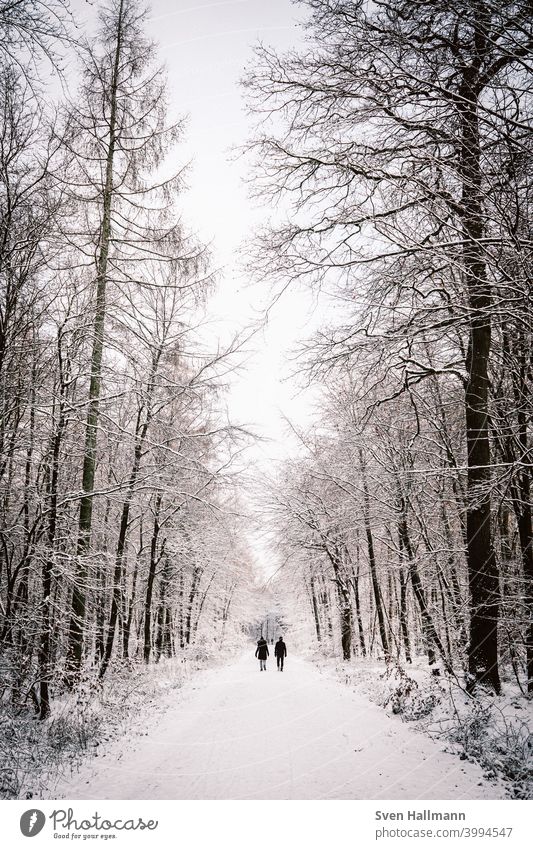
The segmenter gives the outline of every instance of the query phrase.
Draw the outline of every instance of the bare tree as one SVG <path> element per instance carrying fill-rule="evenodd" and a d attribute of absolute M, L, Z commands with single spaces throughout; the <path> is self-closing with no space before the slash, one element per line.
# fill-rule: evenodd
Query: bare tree
<path fill-rule="evenodd" d="M 508 145 L 523 148 L 528 128 L 522 117 L 530 93 L 531 21 L 528 3 L 488 2 L 422 2 L 398 0 L 372 5 L 310 0 L 308 30 L 314 49 L 281 56 L 265 47 L 258 48 L 258 62 L 245 81 L 255 110 L 276 117 L 256 143 L 262 157 L 264 179 L 260 188 L 291 203 L 291 221 L 268 232 L 264 241 L 265 270 L 284 279 L 298 277 L 335 285 L 342 296 L 358 305 L 348 324 L 320 338 L 311 355 L 322 370 L 344 360 L 366 369 L 370 385 L 394 374 L 397 384 L 392 393 L 402 392 L 432 375 L 455 375 L 462 383 L 467 463 L 467 508 L 465 524 L 470 590 L 469 687 L 482 682 L 499 691 L 498 650 L 499 586 L 491 517 L 492 458 L 489 429 L 491 330 L 496 310 L 493 290 L 502 235 L 495 237 L 497 211 L 488 201 Z M 441 338 L 432 361 L 427 359 L 427 344 Z"/>
<path fill-rule="evenodd" d="M 61 48 L 73 42 L 73 26 L 69 0 L 1 0 L 0 5 L 0 55 L 6 64 L 15 68 L 18 74 L 24 78 L 27 84 L 33 88 L 39 83 L 39 67 L 44 59 L 53 69 L 62 70 L 63 56 Z"/>
<path fill-rule="evenodd" d="M 165 80 L 162 70 L 152 67 L 152 47 L 142 33 L 144 13 L 136 0 L 114 0 L 100 12 L 100 29 L 95 41 L 88 44 L 85 50 L 81 99 L 69 112 L 64 142 L 72 157 L 72 172 L 67 176 L 80 204 L 80 224 L 71 237 L 90 263 L 94 255 L 94 311 L 82 480 L 83 495 L 80 501 L 78 551 L 79 571 L 73 589 L 70 649 L 73 675 L 81 666 L 87 576 L 85 559 L 90 549 L 98 426 L 99 422 L 109 278 L 128 279 L 134 264 L 155 256 L 170 262 L 185 254 L 186 248 L 178 243 L 180 232 L 175 222 L 166 222 L 167 192 L 177 187 L 178 177 L 173 177 L 163 182 L 148 179 L 149 172 L 157 168 L 169 146 L 176 140 L 179 126 L 166 123 L 164 97 Z M 80 229 L 86 240 L 79 240 Z"/>

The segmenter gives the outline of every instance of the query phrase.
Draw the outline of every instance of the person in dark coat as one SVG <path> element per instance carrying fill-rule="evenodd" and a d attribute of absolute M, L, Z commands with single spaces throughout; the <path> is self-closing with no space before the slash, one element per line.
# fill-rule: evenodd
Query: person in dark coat
<path fill-rule="evenodd" d="M 260 662 L 260 671 L 266 671 L 266 660 L 269 655 L 268 645 L 266 641 L 262 638 L 257 642 L 257 646 L 255 654 L 256 658 L 258 658 Z"/>
<path fill-rule="evenodd" d="M 277 668 L 279 671 L 283 671 L 284 659 L 287 655 L 286 645 L 281 636 L 280 636 L 275 646 L 274 654 L 277 660 Z"/>

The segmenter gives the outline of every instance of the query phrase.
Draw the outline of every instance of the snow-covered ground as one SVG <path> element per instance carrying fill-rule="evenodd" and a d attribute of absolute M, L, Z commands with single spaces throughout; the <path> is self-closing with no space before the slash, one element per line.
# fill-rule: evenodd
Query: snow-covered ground
<path fill-rule="evenodd" d="M 485 777 L 495 782 L 504 782 L 506 795 L 512 798 L 525 799 L 533 798 L 533 704 L 508 674 L 502 675 L 502 693 L 497 697 L 489 691 L 479 688 L 474 699 L 467 693 L 462 680 L 445 675 L 435 677 L 428 666 L 426 657 L 415 657 L 413 663 L 406 666 L 392 663 L 387 668 L 383 662 L 370 658 L 346 662 L 313 652 L 307 656 L 325 675 L 343 683 L 356 693 L 385 709 L 389 715 L 399 716 L 413 727 L 445 744 L 447 750 L 481 766 Z"/>
<path fill-rule="evenodd" d="M 481 799 L 503 797 L 503 789 L 484 780 L 481 768 L 442 750 L 438 742 L 409 727 L 397 717 L 391 717 L 361 694 L 351 692 L 346 686 L 321 674 L 312 663 L 297 657 L 289 657 L 284 673 L 278 673 L 271 658 L 266 673 L 260 673 L 252 648 L 229 665 L 204 671 L 183 687 L 167 710 L 147 719 L 141 734 L 120 737 L 96 758 L 86 761 L 80 772 L 49 788 L 49 797 L 77 799 Z"/>

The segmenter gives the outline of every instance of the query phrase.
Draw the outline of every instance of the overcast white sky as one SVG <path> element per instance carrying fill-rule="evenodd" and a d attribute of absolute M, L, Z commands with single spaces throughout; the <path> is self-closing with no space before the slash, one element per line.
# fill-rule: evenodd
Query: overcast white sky
<path fill-rule="evenodd" d="M 282 49 L 293 45 L 301 38 L 296 23 L 298 9 L 288 0 L 222 0 L 210 3 L 204 0 L 158 0 L 152 4 L 150 25 L 169 72 L 169 87 L 173 108 L 189 115 L 185 153 L 193 162 L 189 180 L 190 190 L 184 201 L 188 219 L 204 238 L 212 242 L 216 261 L 224 268 L 219 289 L 209 308 L 219 328 L 238 328 L 258 319 L 269 300 L 265 287 L 253 286 L 243 275 L 241 260 L 243 243 L 265 211 L 252 209 L 244 179 L 249 173 L 249 164 L 230 152 L 250 136 L 250 120 L 247 116 L 239 83 L 245 67 L 251 61 L 253 44 L 260 39 Z M 283 454 L 287 440 L 283 414 L 302 422 L 309 416 L 309 403 L 286 378 L 291 368 L 285 359 L 296 339 L 305 336 L 311 301 L 300 292 L 288 293 L 269 315 L 268 327 L 248 346 L 247 368 L 233 384 L 228 400 L 232 419 L 254 424 L 261 434 L 274 441 L 260 447 L 256 458 Z M 295 447 L 289 437 L 288 450 Z"/>
<path fill-rule="evenodd" d="M 253 44 L 261 40 L 281 49 L 295 45 L 301 37 L 296 21 L 301 10 L 286 0 L 155 0 L 150 4 L 149 33 L 159 45 L 159 55 L 167 66 L 171 114 L 189 116 L 185 142 L 178 150 L 179 164 L 191 160 L 192 164 L 188 178 L 189 190 L 182 200 L 185 222 L 211 244 L 216 264 L 222 270 L 219 288 L 209 307 L 214 332 L 227 336 L 233 331 L 257 322 L 270 299 L 265 286 L 251 285 L 242 268 L 242 246 L 251 233 L 253 226 L 267 211 L 253 208 L 244 179 L 249 175 L 250 163 L 235 155 L 235 149 L 249 137 L 251 128 L 239 83 L 246 65 L 251 61 Z M 231 419 L 251 425 L 269 441 L 250 452 L 250 461 L 264 462 L 267 458 L 280 456 L 296 447 L 283 421 L 283 414 L 301 424 L 309 418 L 312 393 L 299 393 L 294 383 L 286 380 L 292 367 L 286 359 L 297 339 L 302 338 L 320 318 L 311 314 L 313 300 L 302 292 L 288 292 L 269 315 L 268 325 L 247 346 L 246 368 L 233 380 L 228 400 Z M 83 28 L 92 28 L 95 4 L 86 0 L 71 0 L 74 13 Z"/>
<path fill-rule="evenodd" d="M 246 112 L 239 81 L 252 58 L 253 46 L 259 39 L 282 50 L 298 43 L 302 36 L 296 22 L 301 9 L 284 0 L 152 0 L 148 34 L 159 44 L 159 56 L 167 67 L 171 117 L 189 115 L 185 143 L 177 149 L 178 166 L 190 160 L 192 164 L 188 179 L 189 190 L 181 199 L 185 223 L 211 244 L 216 264 L 221 270 L 220 288 L 208 306 L 214 335 L 228 338 L 234 332 L 258 322 L 270 300 L 266 286 L 250 283 L 242 268 L 242 248 L 257 222 L 269 214 L 250 202 L 245 178 L 250 176 L 250 163 L 235 155 L 235 147 L 242 145 L 251 133 L 251 122 Z M 296 343 L 321 323 L 311 295 L 289 290 L 269 313 L 268 323 L 247 346 L 246 366 L 232 381 L 227 400 L 231 420 L 251 427 L 266 440 L 250 448 L 246 455 L 248 469 L 259 478 L 271 465 L 271 460 L 295 453 L 301 446 L 284 421 L 284 415 L 301 428 L 311 419 L 316 391 L 302 391 L 289 376 L 294 367 L 289 358 Z M 270 574 L 278 565 L 267 541 L 250 528 L 250 538 L 263 574 Z M 72 9 L 81 29 L 92 31 L 98 0 L 71 0 Z"/>

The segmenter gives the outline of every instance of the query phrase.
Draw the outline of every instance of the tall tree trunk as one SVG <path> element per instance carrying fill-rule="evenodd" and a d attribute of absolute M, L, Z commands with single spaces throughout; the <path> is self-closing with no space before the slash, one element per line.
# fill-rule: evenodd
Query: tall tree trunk
<path fill-rule="evenodd" d="M 408 621 L 407 596 L 407 579 L 403 569 L 400 569 L 399 573 L 400 589 L 400 597 L 399 614 L 402 639 L 404 645 L 405 657 L 407 663 L 412 663 L 411 649 L 409 636 Z"/>
<path fill-rule="evenodd" d="M 518 526 L 525 588 L 524 593 L 524 602 L 526 618 L 526 654 L 527 676 L 527 689 L 529 694 L 533 693 L 533 536 L 531 502 L 523 502 L 523 509 L 518 520 Z M 526 487 L 529 493 L 529 481 Z M 528 476 L 526 471 L 524 477 Z"/>
<path fill-rule="evenodd" d="M 325 619 L 327 636 L 331 646 L 333 642 L 333 623 L 331 615 L 331 606 L 327 587 L 322 576 L 320 576 L 321 591 L 319 596 L 324 613 Z"/>
<path fill-rule="evenodd" d="M 169 561 L 165 559 L 160 582 L 159 602 L 156 620 L 156 631 L 154 651 L 156 664 L 168 643 L 168 638 L 167 633 L 170 626 L 170 611 L 166 602 L 166 598 L 169 578 Z"/>
<path fill-rule="evenodd" d="M 355 571 L 352 567 L 351 581 L 354 597 L 357 626 L 358 632 L 359 646 L 362 656 L 366 656 L 365 634 L 363 624 L 359 586 L 360 574 L 360 559 L 359 532 L 357 529 L 355 543 L 355 561 L 357 565 Z"/>
<path fill-rule="evenodd" d="M 143 656 L 145 664 L 150 662 L 152 633 L 151 635 L 151 622 L 153 590 L 157 565 L 160 559 L 157 555 L 158 540 L 160 531 L 159 518 L 162 496 L 158 494 L 155 504 L 153 528 L 150 547 L 150 559 L 146 591 L 144 613 L 144 645 Z"/>
<path fill-rule="evenodd" d="M 531 494 L 531 465 L 524 462 L 530 453 L 528 430 L 529 425 L 527 411 L 531 409 L 531 398 L 528 383 L 528 373 L 529 367 L 526 354 L 526 343 L 523 332 L 518 333 L 518 368 L 513 370 L 512 378 L 517 410 L 517 440 L 519 448 L 521 465 L 516 488 L 520 491 L 513 498 L 513 505 L 518 527 L 524 584 L 525 630 L 527 681 L 527 692 L 533 694 L 533 528 Z"/>
<path fill-rule="evenodd" d="M 185 616 L 184 603 L 184 572 L 182 567 L 179 574 L 179 638 L 179 642 L 181 650 L 185 647 L 184 614 Z"/>
<path fill-rule="evenodd" d="M 222 615 L 221 643 L 221 645 L 223 644 L 225 635 L 226 627 L 233 598 L 235 589 L 237 585 L 235 581 L 231 586 L 224 604 L 223 606 Z"/>
<path fill-rule="evenodd" d="M 448 671 L 452 671 L 449 660 L 437 632 L 427 604 L 426 598 L 410 539 L 409 530 L 405 513 L 405 503 L 401 497 L 400 509 L 399 536 L 401 549 L 406 553 L 413 591 L 420 610 L 423 634 L 427 649 L 429 666 L 434 666 L 436 659 L 434 645 L 438 649 L 444 664 Z"/>
<path fill-rule="evenodd" d="M 43 721 L 50 713 L 50 700 L 49 683 L 51 679 L 51 602 L 53 565 L 58 513 L 58 494 L 59 464 L 61 445 L 66 424 L 65 408 L 66 400 L 66 385 L 61 352 L 61 343 L 58 339 L 60 394 L 57 425 L 52 445 L 51 456 L 51 465 L 48 492 L 49 503 L 48 508 L 47 554 L 43 561 L 42 570 L 42 616 L 38 655 L 39 675 L 39 716 Z"/>
<path fill-rule="evenodd" d="M 380 637 L 385 659 L 388 664 L 391 658 L 382 600 L 377 571 L 372 530 L 370 523 L 370 512 L 369 495 L 365 463 L 362 450 L 359 453 L 360 465 L 363 488 L 363 518 L 367 542 L 369 565 L 375 604 L 379 627 Z"/>
<path fill-rule="evenodd" d="M 111 608 L 105 644 L 105 650 L 98 677 L 102 678 L 105 674 L 112 656 L 114 640 L 118 616 L 121 605 L 123 566 L 123 561 L 129 523 L 130 510 L 137 478 L 146 430 L 144 427 L 141 437 L 137 439 L 135 450 L 134 461 L 129 481 L 127 494 L 122 507 L 121 520 L 117 545 L 113 578 L 112 597 Z"/>
<path fill-rule="evenodd" d="M 343 656 L 343 660 L 349 661 L 351 659 L 352 647 L 352 614 L 348 591 L 343 579 L 340 578 L 336 580 L 336 586 L 340 609 L 341 644 Z"/>
<path fill-rule="evenodd" d="M 195 619 L 192 630 L 192 638 L 194 642 L 200 620 L 201 614 L 211 586 L 216 576 L 217 572 L 216 569 L 211 577 L 205 590 L 202 594 Z M 267 619 L 267 643 L 268 641 L 268 626 L 269 622 Z"/>
<path fill-rule="evenodd" d="M 174 650 L 172 637 L 173 629 L 173 620 L 170 606 L 167 605 L 164 620 L 164 630 L 162 648 L 163 653 L 169 658 L 174 655 Z"/>
<path fill-rule="evenodd" d="M 470 595 L 470 640 L 468 650 L 468 686 L 471 691 L 477 683 L 486 684 L 499 694 L 500 686 L 498 659 L 499 582 L 492 535 L 490 486 L 491 470 L 491 453 L 489 439 L 489 386 L 488 371 L 491 346 L 491 313 L 492 299 L 483 250 L 484 235 L 478 101 L 481 91 L 479 81 L 480 59 L 476 59 L 463 69 L 459 108 L 461 119 L 461 152 L 463 264 L 464 278 L 469 298 L 469 342 L 466 366 L 468 375 L 465 390 L 465 408 L 468 467 L 467 553 Z M 483 26 L 474 18 L 473 25 L 477 39 L 485 40 Z"/>
<path fill-rule="evenodd" d="M 448 518 L 445 505 L 443 500 L 441 506 L 442 517 L 447 547 L 449 552 L 448 557 L 448 568 L 453 599 L 453 605 L 454 617 L 459 634 L 458 642 L 465 646 L 467 642 L 467 638 L 463 608 L 461 589 L 459 582 L 453 547 L 453 541 L 451 529 Z"/>
<path fill-rule="evenodd" d="M 96 593 L 96 600 L 95 623 L 96 628 L 95 639 L 95 661 L 99 666 L 105 654 L 105 617 L 106 607 L 105 603 L 106 593 L 106 570 L 98 562 L 95 575 Z"/>
<path fill-rule="evenodd" d="M 324 542 L 324 549 L 332 565 L 340 615 L 340 621 L 341 643 L 344 660 L 351 660 L 352 633 L 352 614 L 349 593 L 344 576 L 344 567 L 341 552 L 341 547 L 336 545 L 331 551 L 331 543 L 326 540 Z"/>
<path fill-rule="evenodd" d="M 312 605 L 317 641 L 319 644 L 321 641 L 321 633 L 319 613 L 317 598 L 315 588 L 315 579 L 312 574 L 310 582 L 310 593 Z"/>
<path fill-rule="evenodd" d="M 135 430 L 135 444 L 134 457 L 128 485 L 127 495 L 123 503 L 122 514 L 116 553 L 111 610 L 104 656 L 100 670 L 100 677 L 104 676 L 111 658 L 118 615 L 121 603 L 121 587 L 123 575 L 123 560 L 129 522 L 129 515 L 138 475 L 144 446 L 152 416 L 152 400 L 155 387 L 155 381 L 162 349 L 161 345 L 158 350 L 154 352 L 147 386 L 145 403 L 147 408 L 144 422 L 141 426 L 141 419 L 143 412 L 143 405 L 139 408 Z"/>
<path fill-rule="evenodd" d="M 101 389 L 106 311 L 107 268 L 111 238 L 111 219 L 114 190 L 114 163 L 117 138 L 117 103 L 122 47 L 123 0 L 120 0 L 118 15 L 113 70 L 110 85 L 110 106 L 109 137 L 107 149 L 105 181 L 102 202 L 102 220 L 99 237 L 96 283 L 96 299 L 91 360 L 91 369 L 83 460 L 82 483 L 83 496 L 80 500 L 77 553 L 78 565 L 72 595 L 72 611 L 69 638 L 67 683 L 73 684 L 82 663 L 84 626 L 85 622 L 87 579 L 86 558 L 90 549 L 96 458 L 97 435 Z"/>
<path fill-rule="evenodd" d="M 359 587 L 359 564 L 358 564 L 356 573 L 352 572 L 352 585 L 354 594 L 355 608 L 358 632 L 359 645 L 363 658 L 366 654 L 365 635 L 363 623 Z"/>
<path fill-rule="evenodd" d="M 186 645 L 189 645 L 192 638 L 192 620 L 194 604 L 201 576 L 203 570 L 196 566 L 194 566 L 191 583 L 191 587 L 189 592 L 186 617 L 185 622 L 185 631 L 184 636 Z"/>
<path fill-rule="evenodd" d="M 129 657 L 129 644 L 134 610 L 136 601 L 137 583 L 139 564 L 139 560 L 137 556 L 135 563 L 132 581 L 131 595 L 126 604 L 124 619 L 122 639 L 123 639 L 123 656 L 126 661 Z M 125 599 L 127 594 L 125 592 Z"/>

